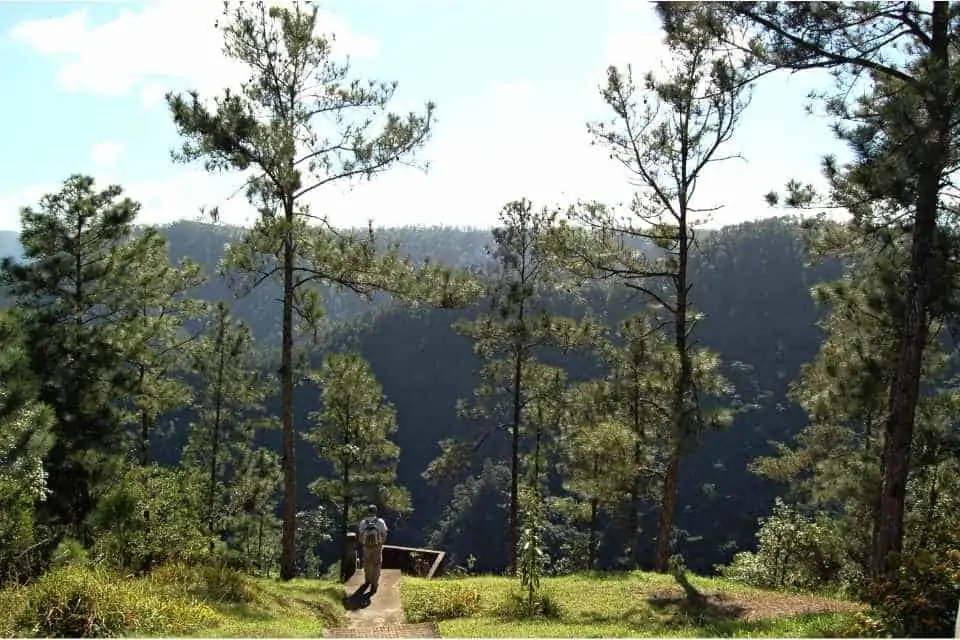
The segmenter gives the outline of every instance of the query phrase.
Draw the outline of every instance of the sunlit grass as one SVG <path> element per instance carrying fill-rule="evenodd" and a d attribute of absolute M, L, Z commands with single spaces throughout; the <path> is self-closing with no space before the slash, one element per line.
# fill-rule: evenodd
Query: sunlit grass
<path fill-rule="evenodd" d="M 239 603 L 227 602 L 211 605 L 222 616 L 219 625 L 208 627 L 193 635 L 199 637 L 320 637 L 324 628 L 336 627 L 343 621 L 344 611 L 341 603 L 344 591 L 338 583 L 308 579 L 297 579 L 287 582 L 264 578 L 251 580 L 261 592 L 253 603 Z"/>
<path fill-rule="evenodd" d="M 408 621 L 437 621 L 443 636 L 464 637 L 617 637 L 638 636 L 705 637 L 855 637 L 855 604 L 810 596 L 795 596 L 760 590 L 720 579 L 691 577 L 691 582 L 709 597 L 705 606 L 694 607 L 684 600 L 682 591 L 669 575 L 636 572 L 627 574 L 592 574 L 542 579 L 546 613 L 533 618 L 524 618 L 516 613 L 517 580 L 493 576 L 426 580 L 405 577 L 401 588 Z"/>
<path fill-rule="evenodd" d="M 324 628 L 339 625 L 343 619 L 342 587 L 335 582 L 301 579 L 283 583 L 276 580 L 253 578 L 234 570 L 174 565 L 162 567 L 147 577 L 124 577 L 97 567 L 73 566 L 52 571 L 33 584 L 0 590 L 0 637 L 58 636 L 65 637 L 141 636 L 220 637 L 320 637 Z"/>

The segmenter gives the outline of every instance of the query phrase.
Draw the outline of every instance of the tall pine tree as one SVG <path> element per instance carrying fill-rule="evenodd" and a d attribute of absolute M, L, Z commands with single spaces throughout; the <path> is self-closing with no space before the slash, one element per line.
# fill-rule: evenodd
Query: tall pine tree
<path fill-rule="evenodd" d="M 24 345 L 33 372 L 41 382 L 38 399 L 51 408 L 55 416 L 53 431 L 55 442 L 47 458 L 50 497 L 41 507 L 42 519 L 66 527 L 68 533 L 89 544 L 91 540 L 84 520 L 95 505 L 98 489 L 110 481 L 125 451 L 124 421 L 120 403 L 134 387 L 134 379 L 125 361 L 138 328 L 131 320 L 130 288 L 134 274 L 141 273 L 149 236 L 135 236 L 132 227 L 140 205 L 123 196 L 119 185 L 97 191 L 91 177 L 76 175 L 67 179 L 60 191 L 42 197 L 38 208 L 27 207 L 21 210 L 23 261 L 4 260 L 3 275 L 18 306 L 14 312 L 24 330 Z"/>
<path fill-rule="evenodd" d="M 197 488 L 200 517 L 210 541 L 210 548 L 228 536 L 230 523 L 239 516 L 246 498 L 237 501 L 234 485 L 243 480 L 254 481 L 258 474 L 245 479 L 242 472 L 250 473 L 257 429 L 269 425 L 263 414 L 263 405 L 268 389 L 254 362 L 252 335 L 246 326 L 230 317 L 229 311 L 223 303 L 218 303 L 208 330 L 191 349 L 189 369 L 193 378 L 197 380 L 196 417 L 188 426 L 188 439 L 183 451 L 182 464 L 189 470 Z M 256 491 L 256 487 L 250 486 L 245 490 Z"/>
<path fill-rule="evenodd" d="M 937 1 L 928 5 L 912 2 L 811 3 L 732 2 L 689 5 L 667 2 L 657 4 L 671 41 L 700 40 L 706 35 L 719 40 L 721 49 L 740 51 L 754 78 L 779 70 L 828 69 L 836 82 L 834 90 L 819 93 L 828 114 L 837 119 L 833 129 L 854 154 L 851 163 L 841 167 L 833 157 L 825 159 L 825 172 L 832 186 L 828 204 L 851 212 L 854 224 L 869 233 L 900 229 L 910 233 L 909 257 L 904 284 L 908 299 L 897 335 L 897 353 L 885 411 L 880 525 L 872 556 L 872 572 L 876 577 L 896 573 L 904 536 L 904 513 L 925 349 L 928 343 L 931 309 L 947 281 L 944 255 L 953 252 L 944 231 L 954 224 L 957 202 L 951 184 L 957 169 L 956 121 L 960 112 L 960 95 L 957 91 L 958 14 L 951 2 Z M 793 183 L 789 203 L 810 204 L 811 187 Z"/>
<path fill-rule="evenodd" d="M 731 56 L 715 52 L 711 35 L 702 31 L 699 36 L 671 42 L 672 66 L 664 78 L 649 72 L 640 84 L 633 80 L 631 69 L 609 68 L 602 96 L 613 115 L 612 120 L 588 125 L 592 134 L 630 174 L 636 189 L 628 214 L 622 216 L 596 203 L 571 208 L 571 217 L 588 228 L 588 234 L 566 234 L 568 258 L 586 274 L 604 278 L 615 278 L 641 293 L 669 320 L 677 367 L 671 381 L 671 426 L 654 563 L 656 571 L 667 572 L 674 525 L 681 458 L 713 420 L 701 410 L 701 396 L 707 392 L 696 378 L 697 358 L 710 359 L 710 355 L 695 349 L 691 335 L 697 320 L 692 303 L 691 253 L 696 249 L 696 230 L 717 207 L 704 207 L 697 198 L 697 184 L 711 166 L 726 159 L 724 150 L 749 102 L 749 92 L 739 80 L 740 70 Z M 638 249 L 625 242 L 625 237 L 641 241 Z M 579 236 L 580 242 L 569 242 Z"/>
<path fill-rule="evenodd" d="M 397 84 L 369 82 L 350 77 L 350 63 L 337 61 L 331 53 L 331 38 L 319 36 L 317 7 L 272 7 L 259 0 L 228 5 L 223 30 L 225 54 L 248 67 L 252 75 L 239 91 L 226 91 L 209 108 L 196 92 L 167 96 L 176 127 L 186 142 L 176 156 L 184 162 L 203 160 L 209 171 L 247 171 L 247 197 L 260 213 L 254 228 L 229 251 L 226 267 L 241 271 L 243 291 L 279 277 L 281 285 L 281 365 L 279 373 L 282 400 L 283 532 L 282 578 L 289 579 L 295 575 L 296 489 L 293 389 L 295 377 L 295 315 L 314 331 L 320 314 L 318 285 L 333 285 L 367 295 L 380 288 L 414 300 L 427 299 L 442 305 L 461 303 L 460 296 L 471 296 L 469 282 L 434 264 L 415 266 L 394 249 L 378 253 L 371 234 L 335 231 L 322 212 L 311 212 L 306 196 L 332 183 L 372 178 L 398 164 L 409 162 L 428 137 L 434 106 L 403 117 L 386 111 Z"/>
<path fill-rule="evenodd" d="M 397 467 L 400 449 L 391 439 L 397 430 L 396 415 L 392 404 L 387 401 L 367 362 L 356 354 L 334 354 L 327 357 L 320 371 L 313 376 L 313 381 L 320 386 L 323 407 L 309 416 L 315 425 L 302 436 L 313 446 L 320 458 L 332 465 L 334 476 L 318 478 L 309 487 L 324 502 L 335 504 L 340 512 L 340 540 L 345 549 L 349 523 L 359 520 L 365 505 L 377 502 L 385 512 L 406 513 L 412 510 L 408 490 L 397 485 Z M 344 556 L 344 567 L 349 559 Z"/>

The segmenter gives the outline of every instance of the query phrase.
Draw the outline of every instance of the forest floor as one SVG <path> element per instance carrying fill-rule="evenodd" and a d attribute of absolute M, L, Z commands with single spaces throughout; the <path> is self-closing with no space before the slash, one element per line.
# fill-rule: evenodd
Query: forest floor
<path fill-rule="evenodd" d="M 856 613 L 864 608 L 858 603 L 811 595 L 797 595 L 756 589 L 720 579 L 691 577 L 690 582 L 705 596 L 702 602 L 690 603 L 672 577 L 658 574 L 635 572 L 627 574 L 602 574 L 547 578 L 541 580 L 542 596 L 537 617 L 524 616 L 519 580 L 496 577 L 445 578 L 431 580 L 404 578 L 401 588 L 406 616 L 409 622 L 435 621 L 443 637 L 613 637 L 666 636 L 699 637 L 857 637 Z"/>

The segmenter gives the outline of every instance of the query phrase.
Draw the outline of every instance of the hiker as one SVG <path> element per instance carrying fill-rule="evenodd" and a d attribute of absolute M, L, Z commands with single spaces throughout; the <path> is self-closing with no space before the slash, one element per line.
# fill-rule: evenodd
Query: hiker
<path fill-rule="evenodd" d="M 378 588 L 382 562 L 382 549 L 386 539 L 388 530 L 385 521 L 377 515 L 378 511 L 376 505 L 370 505 L 367 509 L 367 516 L 358 524 L 358 542 L 362 550 L 362 564 L 364 575 L 364 583 L 360 591 L 370 587 L 370 595 L 376 594 Z"/>

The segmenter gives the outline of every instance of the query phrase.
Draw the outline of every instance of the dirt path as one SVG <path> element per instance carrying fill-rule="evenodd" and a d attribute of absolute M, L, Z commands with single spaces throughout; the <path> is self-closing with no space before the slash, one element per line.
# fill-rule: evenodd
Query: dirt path
<path fill-rule="evenodd" d="M 347 596 L 345 603 L 347 610 L 347 620 L 345 626 L 324 631 L 324 636 L 334 638 L 440 638 L 436 624 L 407 624 L 404 617 L 400 593 L 401 574 L 399 570 L 384 570 L 381 575 L 379 589 L 376 595 L 369 598 L 351 597 L 362 585 L 363 575 L 360 570 L 344 585 Z"/>

